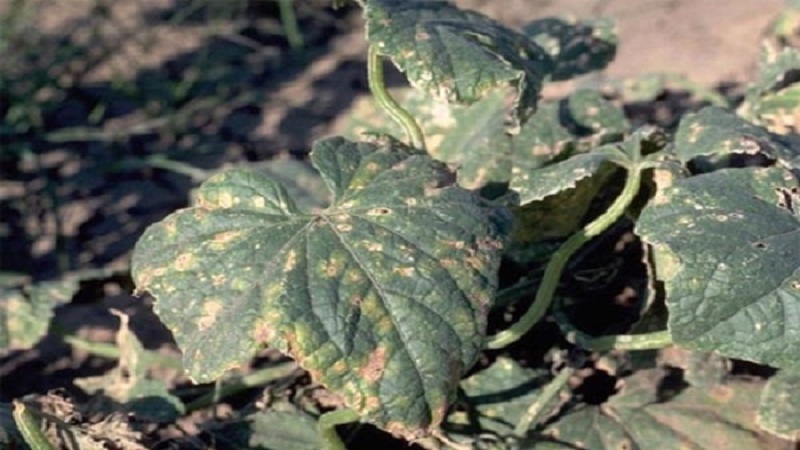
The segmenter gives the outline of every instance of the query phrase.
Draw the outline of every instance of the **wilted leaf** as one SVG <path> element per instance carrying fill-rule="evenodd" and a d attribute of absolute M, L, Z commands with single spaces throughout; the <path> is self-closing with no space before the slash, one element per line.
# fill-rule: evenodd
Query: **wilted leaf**
<path fill-rule="evenodd" d="M 133 274 L 138 287 L 156 296 L 156 311 L 174 335 L 184 354 L 185 367 L 194 379 L 206 382 L 247 361 L 265 343 L 293 356 L 318 381 L 345 399 L 364 419 L 406 437 L 420 436 L 442 421 L 461 374 L 472 365 L 483 344 L 488 308 L 495 290 L 500 253 L 509 225 L 504 211 L 486 208 L 476 195 L 452 185 L 452 176 L 443 165 L 394 141 L 383 145 L 349 142 L 339 137 L 318 142 L 310 156 L 334 196 L 331 206 L 320 212 L 301 212 L 278 183 L 249 171 L 230 171 L 211 178 L 199 188 L 196 206 L 178 211 L 147 230 L 134 251 Z"/>
<path fill-rule="evenodd" d="M 770 448 L 757 435 L 755 430 L 753 405 L 759 394 L 761 385 L 742 382 L 716 385 L 712 387 L 687 387 L 675 395 L 665 398 L 658 391 L 663 379 L 663 372 L 656 370 L 643 370 L 623 380 L 620 391 L 601 406 L 582 405 L 545 429 L 543 434 L 550 437 L 552 442 L 534 448 L 561 449 L 573 449 L 578 448 L 595 450 L 628 448 L 633 449 L 753 450 Z"/>
<path fill-rule="evenodd" d="M 744 120 L 727 109 L 715 107 L 707 107 L 696 113 L 687 115 L 681 121 L 675 139 L 675 152 L 679 159 L 685 163 L 692 162 L 697 171 L 703 172 L 736 165 L 763 165 L 766 161 L 779 160 L 788 163 L 796 152 L 779 141 L 767 130 Z M 736 163 L 731 159 L 735 154 L 748 158 L 740 163 Z"/>
<path fill-rule="evenodd" d="M 139 339 L 130 331 L 127 315 L 114 311 L 120 318 L 121 324 L 115 341 L 120 351 L 119 365 L 106 374 L 94 377 L 75 379 L 74 383 L 89 394 L 100 393 L 114 401 L 114 405 L 106 405 L 106 415 L 121 410 L 134 415 L 137 419 L 159 423 L 166 423 L 174 420 L 186 411 L 180 399 L 171 394 L 165 380 L 151 378 L 148 376 L 150 352 L 145 350 Z"/>
<path fill-rule="evenodd" d="M 479 100 L 490 91 L 503 86 L 513 87 L 517 92 L 510 114 L 510 128 L 515 129 L 534 112 L 542 82 L 551 71 L 552 63 L 548 55 L 528 37 L 476 12 L 461 10 L 445 1 L 411 0 L 365 0 L 367 39 L 381 54 L 389 56 L 400 70 L 405 72 L 411 84 L 416 87 L 448 101 L 468 104 Z"/>
<path fill-rule="evenodd" d="M 512 359 L 500 357 L 491 366 L 463 380 L 461 386 L 466 396 L 465 402 L 470 406 L 471 412 L 453 412 L 448 419 L 448 427 L 456 429 L 466 427 L 475 435 L 485 432 L 492 432 L 500 436 L 513 436 L 514 428 L 529 408 L 537 399 L 540 393 L 540 389 L 548 380 L 548 373 L 543 370 L 532 370 L 521 366 Z"/>
<path fill-rule="evenodd" d="M 779 168 L 746 168 L 722 170 L 676 181 L 643 210 L 636 231 L 647 242 L 653 245 L 657 258 L 656 272 L 664 282 L 669 313 L 669 329 L 676 344 L 699 351 L 713 351 L 729 357 L 749 360 L 779 367 L 800 367 L 796 351 L 800 346 L 800 335 L 795 332 L 800 326 L 800 223 L 792 210 L 793 205 L 780 206 L 786 199 L 784 194 L 797 186 L 797 181 L 789 172 Z"/>
<path fill-rule="evenodd" d="M 789 370 L 783 369 L 770 378 L 762 392 L 758 409 L 757 423 L 761 428 L 770 433 L 788 440 L 796 441 L 800 435 L 800 397 L 798 393 L 800 389 L 800 373 L 796 370 Z"/>
<path fill-rule="evenodd" d="M 618 39 L 616 26 L 612 20 L 603 18 L 598 19 L 578 20 L 568 17 L 549 17 L 534 21 L 523 27 L 523 32 L 544 49 L 553 61 L 553 68 L 550 76 L 553 81 L 565 80 L 594 71 L 603 69 L 615 58 Z"/>

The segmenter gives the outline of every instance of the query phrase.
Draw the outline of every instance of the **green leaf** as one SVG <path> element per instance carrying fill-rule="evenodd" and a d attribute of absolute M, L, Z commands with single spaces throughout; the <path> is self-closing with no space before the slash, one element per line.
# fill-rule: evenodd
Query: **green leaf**
<path fill-rule="evenodd" d="M 684 163 L 692 162 L 698 171 L 707 171 L 731 165 L 733 155 L 741 155 L 755 159 L 752 165 L 764 159 L 787 162 L 794 158 L 796 152 L 782 144 L 776 137 L 767 130 L 751 123 L 735 115 L 732 111 L 717 107 L 707 107 L 696 113 L 687 115 L 681 121 L 675 139 L 675 154 Z"/>
<path fill-rule="evenodd" d="M 511 161 L 512 137 L 505 132 L 504 112 L 504 96 L 502 92 L 496 92 L 487 96 L 467 109 L 456 114 L 456 126 L 447 133 L 438 148 L 429 150 L 434 158 L 457 166 L 458 184 L 468 189 L 478 189 L 491 182 L 507 182 L 511 175 L 512 159 Z"/>
<path fill-rule="evenodd" d="M 454 111 L 455 125 L 445 136 L 439 147 L 430 151 L 435 158 L 457 167 L 459 185 L 469 189 L 477 189 L 489 183 L 505 183 L 518 177 L 523 177 L 557 159 L 579 150 L 586 150 L 599 144 L 621 139 L 629 126 L 621 109 L 606 100 L 596 91 L 580 90 L 561 102 L 544 103 L 528 122 L 524 123 L 518 135 L 508 135 L 503 124 L 503 96 L 499 94 L 490 95 L 467 109 Z"/>
<path fill-rule="evenodd" d="M 611 144 L 594 149 L 588 153 L 575 155 L 565 160 L 540 169 L 521 173 L 514 177 L 509 186 L 520 194 L 520 203 L 524 205 L 531 202 L 538 201 L 566 190 L 575 188 L 578 182 L 597 174 L 604 165 L 609 162 L 625 162 L 627 158 L 622 147 L 615 144 Z M 629 146 L 638 144 L 627 143 L 625 149 Z"/>
<path fill-rule="evenodd" d="M 523 27 L 523 32 L 544 49 L 553 61 L 553 68 L 550 77 L 555 81 L 565 80 L 594 71 L 603 69 L 615 58 L 618 40 L 616 26 L 612 20 L 603 18 L 598 19 L 578 20 L 568 17 L 549 17 L 536 20 Z"/>
<path fill-rule="evenodd" d="M 221 429 L 213 431 L 214 439 L 223 448 L 261 450 L 318 450 L 324 448 L 317 425 L 317 420 L 302 411 L 269 409 L 249 415 L 243 420 L 225 424 Z"/>
<path fill-rule="evenodd" d="M 389 56 L 400 70 L 405 73 L 413 86 L 448 101 L 469 104 L 479 100 L 490 91 L 503 86 L 513 87 L 517 93 L 509 114 L 509 127 L 516 130 L 534 111 L 542 83 L 551 70 L 552 62 L 548 55 L 529 38 L 478 13 L 459 9 L 445 1 L 413 0 L 366 0 L 364 11 L 368 41 L 383 55 Z"/>
<path fill-rule="evenodd" d="M 318 173 L 307 162 L 290 159 L 275 158 L 271 160 L 250 165 L 249 167 L 280 183 L 286 188 L 287 192 L 300 210 L 307 210 L 322 209 L 330 203 L 330 194 Z"/>
<path fill-rule="evenodd" d="M 461 374 L 473 364 L 483 343 L 489 305 L 496 288 L 496 274 L 509 223 L 504 210 L 485 207 L 478 196 L 452 185 L 452 175 L 443 165 L 394 141 L 379 145 L 332 138 L 317 143 L 310 157 L 333 195 L 332 205 L 320 212 L 301 212 L 278 183 L 245 169 L 219 174 L 200 186 L 196 206 L 178 211 L 148 229 L 138 243 L 133 256 L 133 276 L 138 288 L 156 296 L 156 312 L 173 333 L 184 354 L 185 365 L 191 377 L 201 382 L 216 379 L 227 369 L 242 365 L 265 343 L 293 356 L 316 380 L 343 397 L 348 406 L 366 420 L 408 438 L 424 434 L 442 421 Z"/>
<path fill-rule="evenodd" d="M 43 282 L 19 290 L 13 289 L 0 289 L 0 352 L 7 350 L 24 349 L 31 347 L 47 334 L 50 321 L 54 314 L 53 310 L 57 307 L 70 301 L 79 288 L 79 279 L 71 278 L 62 280 Z"/>
<path fill-rule="evenodd" d="M 709 387 L 688 387 L 671 397 L 659 392 L 658 387 L 664 380 L 664 374 L 658 370 L 642 370 L 621 382 L 621 390 L 601 406 L 582 405 L 544 430 L 543 434 L 551 439 L 549 443 L 535 445 L 535 449 L 616 449 L 623 448 L 642 449 L 745 450 L 768 448 L 766 443 L 761 441 L 755 432 L 753 404 L 758 398 L 761 385 L 739 382 Z"/>
<path fill-rule="evenodd" d="M 448 429 L 470 427 L 471 433 L 475 435 L 485 432 L 491 432 L 501 436 L 513 436 L 515 427 L 531 405 L 537 400 L 541 387 L 548 381 L 548 372 L 543 370 L 532 370 L 521 366 L 513 359 L 500 357 L 489 367 L 463 380 L 460 385 L 467 397 L 463 400 L 470 408 L 472 412 L 455 411 L 448 417 Z"/>
<path fill-rule="evenodd" d="M 800 398 L 798 394 L 800 387 L 800 373 L 796 370 L 787 370 L 783 369 L 769 379 L 761 394 L 758 410 L 757 423 L 763 429 L 772 434 L 788 440 L 796 441 L 800 433 Z"/>
<path fill-rule="evenodd" d="M 636 231 L 647 243 L 654 246 L 657 276 L 664 281 L 669 312 L 669 329 L 675 343 L 693 350 L 717 352 L 725 356 L 753 361 L 778 367 L 800 367 L 796 350 L 800 344 L 800 335 L 794 332 L 800 325 L 800 241 L 800 225 L 794 204 L 786 197 L 798 183 L 791 173 L 779 168 L 746 168 L 722 170 L 689 178 L 675 180 L 672 186 L 656 194 L 655 198 L 642 212 Z"/>

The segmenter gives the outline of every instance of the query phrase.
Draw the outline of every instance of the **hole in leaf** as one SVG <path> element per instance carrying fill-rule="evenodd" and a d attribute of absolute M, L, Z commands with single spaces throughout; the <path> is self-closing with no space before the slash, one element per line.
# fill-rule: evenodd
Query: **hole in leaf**
<path fill-rule="evenodd" d="M 595 370 L 593 374 L 584 379 L 582 384 L 574 392 L 584 403 L 592 405 L 600 405 L 604 403 L 613 395 L 617 392 L 617 378 L 610 375 L 606 372 L 602 370 Z"/>
<path fill-rule="evenodd" d="M 766 243 L 759 241 L 752 244 L 753 247 L 760 250 L 764 250 L 768 248 L 768 246 Z"/>

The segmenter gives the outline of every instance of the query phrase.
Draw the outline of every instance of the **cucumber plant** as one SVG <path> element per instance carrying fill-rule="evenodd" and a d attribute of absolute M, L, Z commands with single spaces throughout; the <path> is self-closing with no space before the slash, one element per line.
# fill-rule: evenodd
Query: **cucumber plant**
<path fill-rule="evenodd" d="M 581 366 L 570 360 L 553 376 L 530 369 L 502 353 L 512 344 L 533 346 L 530 330 L 550 314 L 573 347 L 599 352 L 675 347 L 774 366 L 786 373 L 769 393 L 772 399 L 796 385 L 800 339 L 800 152 L 793 132 L 798 106 L 791 72 L 800 70 L 800 52 L 789 47 L 765 52 L 761 79 L 751 87 L 737 111 L 713 105 L 683 117 L 676 130 L 632 129 L 620 107 L 593 90 L 579 90 L 559 101 L 541 101 L 542 86 L 602 69 L 615 57 L 615 26 L 607 20 L 541 19 L 517 31 L 441 0 L 357 0 L 365 19 L 370 89 L 378 106 L 394 123 L 379 125 L 368 138 L 328 137 L 314 145 L 309 157 L 329 192 L 327 205 L 296 198 L 283 184 L 255 169 L 233 169 L 210 177 L 195 192 L 192 205 L 149 227 L 135 247 L 131 269 L 138 292 L 155 296 L 155 310 L 182 350 L 185 370 L 195 382 L 210 382 L 248 361 L 262 347 L 271 346 L 288 355 L 338 398 L 342 407 L 319 418 L 321 436 L 330 448 L 344 448 L 333 425 L 355 421 L 368 422 L 399 437 L 427 445 L 482 448 L 572 448 L 704 446 L 713 442 L 690 441 L 697 427 L 712 427 L 739 449 L 759 445 L 740 422 L 741 405 L 757 402 L 758 391 L 742 383 L 729 385 L 735 394 L 722 397 L 694 384 L 665 403 L 648 387 L 667 376 L 657 368 L 637 370 L 602 408 L 559 401 L 557 395 Z M 576 253 L 619 221 L 636 224 L 634 230 L 648 250 L 649 283 L 628 334 L 594 336 L 580 329 L 558 288 Z M 384 86 L 382 60 L 391 60 L 413 86 L 399 102 Z M 762 402 L 761 425 L 770 430 L 797 430 L 774 410 L 775 402 Z M 507 328 L 489 333 L 489 313 L 511 306 L 524 310 Z M 475 399 L 517 391 L 512 400 L 493 407 Z M 685 411 L 695 404 L 714 412 L 701 420 Z M 513 264 L 523 276 L 501 273 L 502 264 Z M 481 354 L 501 355 L 473 370 Z"/>

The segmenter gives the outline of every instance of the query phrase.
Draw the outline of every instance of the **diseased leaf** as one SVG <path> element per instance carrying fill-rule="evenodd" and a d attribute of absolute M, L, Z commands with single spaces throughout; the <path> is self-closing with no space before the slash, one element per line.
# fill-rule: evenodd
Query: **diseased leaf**
<path fill-rule="evenodd" d="M 536 20 L 523 27 L 523 32 L 544 49 L 553 61 L 553 68 L 550 76 L 553 81 L 565 80 L 594 71 L 603 69 L 615 58 L 618 40 L 616 26 L 612 20 L 604 18 L 580 20 L 570 17 L 549 17 Z"/>
<path fill-rule="evenodd" d="M 415 118 L 425 137 L 427 150 L 434 155 L 446 133 L 456 125 L 455 112 L 461 109 L 458 105 L 448 103 L 444 100 L 435 99 L 425 92 L 408 87 L 389 89 L 392 97 L 411 115 Z M 397 137 L 405 136 L 405 131 L 382 110 L 372 95 L 364 95 L 356 98 L 347 112 L 342 116 L 346 118 L 333 126 L 334 132 L 354 140 L 362 139 L 366 135 L 382 134 Z"/>
<path fill-rule="evenodd" d="M 660 353 L 660 360 L 668 365 L 679 368 L 683 370 L 683 380 L 689 384 L 698 387 L 715 385 L 724 381 L 729 375 L 731 364 L 728 359 L 714 353 L 693 352 L 679 347 L 674 346 L 664 349 Z"/>
<path fill-rule="evenodd" d="M 523 174 L 546 165 L 555 159 L 579 150 L 586 150 L 599 144 L 621 140 L 629 126 L 622 110 L 594 91 L 580 90 L 560 102 L 544 102 L 531 119 L 524 124 L 517 135 L 508 135 L 504 120 L 504 98 L 502 92 L 495 92 L 467 107 L 438 102 L 422 95 L 417 91 L 401 91 L 399 97 L 401 102 L 418 120 L 425 132 L 428 152 L 436 159 L 447 163 L 456 169 L 459 185 L 468 189 L 479 189 L 490 183 L 507 183 L 514 173 Z M 403 133 L 390 121 L 375 122 L 374 118 L 382 113 L 363 104 L 344 128 L 352 134 L 359 134 L 371 127 L 377 132 L 395 135 Z"/>
<path fill-rule="evenodd" d="M 467 109 L 456 114 L 457 125 L 447 133 L 438 148 L 429 152 L 437 159 L 455 165 L 457 168 L 458 184 L 468 189 L 478 189 L 491 182 L 507 182 L 511 175 L 512 159 L 512 138 L 505 130 L 503 114 L 504 94 L 498 91 L 487 96 Z"/>
<path fill-rule="evenodd" d="M 552 164 L 540 169 L 516 174 L 509 185 L 520 194 L 520 202 L 523 206 L 528 203 L 541 200 L 547 197 L 575 187 L 579 181 L 592 176 L 599 172 L 603 165 L 611 161 L 626 160 L 625 155 L 616 144 L 611 144 L 594 149 L 588 153 L 575 155 L 564 161 Z M 629 143 L 625 145 L 639 145 Z"/>
<path fill-rule="evenodd" d="M 150 354 L 129 328 L 129 319 L 127 315 L 111 310 L 121 319 L 120 329 L 117 334 L 116 343 L 120 351 L 119 365 L 106 374 L 98 376 L 75 379 L 75 384 L 90 395 L 99 392 L 116 403 L 101 406 L 108 415 L 121 409 L 134 416 L 139 420 L 160 423 L 172 422 L 186 411 L 180 399 L 171 394 L 166 380 L 152 378 L 148 374 L 151 359 Z"/>
<path fill-rule="evenodd" d="M 251 171 L 241 170 L 219 174 L 200 186 L 195 206 L 177 212 L 147 230 L 134 251 L 133 274 L 138 289 L 150 291 L 156 298 L 156 311 L 174 335 L 184 354 L 185 367 L 194 379 L 206 382 L 247 361 L 265 343 L 293 356 L 318 381 L 337 394 L 366 420 L 407 438 L 422 435 L 442 422 L 461 374 L 471 366 L 483 345 L 488 307 L 495 290 L 500 254 L 509 226 L 505 210 L 485 207 L 477 195 L 451 185 L 453 176 L 441 164 L 394 141 L 379 145 L 332 138 L 317 143 L 310 157 L 333 195 L 331 206 L 321 212 L 301 212 L 280 185 Z"/>
<path fill-rule="evenodd" d="M 286 189 L 288 194 L 294 201 L 297 207 L 303 210 L 321 209 L 330 203 L 330 194 L 320 176 L 307 162 L 290 159 L 277 158 L 249 165 L 249 167 L 281 183 Z"/>
<path fill-rule="evenodd" d="M 534 448 L 561 449 L 581 448 L 594 450 L 627 448 L 634 449 L 672 449 L 715 450 L 719 449 L 746 450 L 772 448 L 755 433 L 753 404 L 759 395 L 761 386 L 753 383 L 738 382 L 710 387 L 688 387 L 673 395 L 666 396 L 657 390 L 665 375 L 658 370 L 642 370 L 623 380 L 620 391 L 601 406 L 580 406 L 545 429 L 543 434 L 552 440 L 542 446 L 537 444 Z"/>
<path fill-rule="evenodd" d="M 533 113 L 543 81 L 552 70 L 552 61 L 544 50 L 523 34 L 512 30 L 479 13 L 459 9 L 445 1 L 415 0 L 364 0 L 364 11 L 368 41 L 382 54 L 390 57 L 397 67 L 404 72 L 413 86 L 448 101 L 469 104 L 478 100 L 494 89 L 506 86 L 514 87 L 517 93 L 509 114 L 509 127 L 515 130 Z"/>
<path fill-rule="evenodd" d="M 800 372 L 796 370 L 789 370 L 783 369 L 769 379 L 761 394 L 758 410 L 757 421 L 758 425 L 767 432 L 785 439 L 795 441 L 800 437 L 800 398 L 798 394 L 800 390 Z"/>
<path fill-rule="evenodd" d="M 797 124 L 800 119 L 800 88 L 797 84 L 797 75 L 800 70 L 800 50 L 792 48 L 784 48 L 780 49 L 770 46 L 766 46 L 763 51 L 760 65 L 759 78 L 749 86 L 744 101 L 737 112 L 754 123 L 765 127 L 772 132 L 782 135 L 798 132 Z"/>
<path fill-rule="evenodd" d="M 766 129 L 748 122 L 727 109 L 715 107 L 707 107 L 696 113 L 687 115 L 681 121 L 675 139 L 675 154 L 684 163 L 692 163 L 697 171 L 704 172 L 735 165 L 763 165 L 765 161 L 778 160 L 786 162 L 792 159 L 796 151 L 787 147 Z M 736 163 L 730 158 L 739 155 L 749 158 L 741 163 Z"/>
<path fill-rule="evenodd" d="M 505 183 L 510 180 L 513 189 L 517 177 L 525 177 L 558 158 L 562 158 L 578 150 L 587 150 L 596 145 L 621 139 L 629 127 L 622 111 L 594 91 L 578 91 L 563 101 L 543 104 L 530 120 L 523 125 L 519 134 L 511 136 L 507 134 L 503 126 L 502 112 L 503 98 L 498 94 L 490 95 L 468 108 L 454 114 L 457 125 L 448 132 L 438 149 L 430 152 L 435 158 L 457 166 L 458 183 L 467 189 L 477 189 L 489 183 Z"/>
<path fill-rule="evenodd" d="M 796 351 L 800 343 L 800 335 L 796 331 L 800 325 L 800 224 L 792 203 L 781 207 L 792 188 L 797 189 L 797 179 L 788 171 L 778 168 L 747 168 L 722 170 L 689 178 L 675 180 L 672 186 L 657 194 L 656 199 L 643 210 L 635 231 L 647 242 L 655 247 L 657 274 L 664 282 L 669 313 L 669 328 L 674 342 L 687 348 L 787 368 L 800 366 Z"/>
<path fill-rule="evenodd" d="M 486 432 L 491 432 L 501 436 L 513 436 L 515 427 L 531 405 L 537 400 L 542 386 L 548 382 L 548 371 L 540 370 L 532 370 L 521 366 L 514 360 L 502 357 L 496 360 L 491 366 L 463 380 L 460 385 L 466 395 L 465 402 L 470 408 L 469 412 L 454 411 L 448 419 L 448 429 L 465 428 L 471 430 L 470 434 L 476 435 Z"/>

